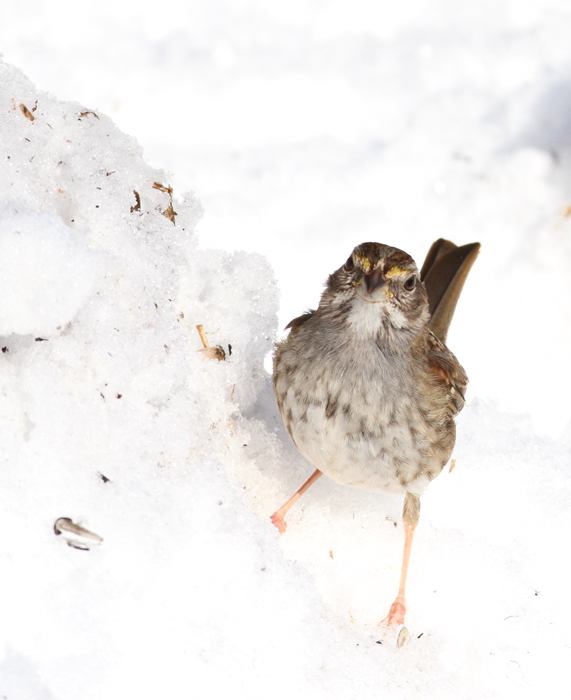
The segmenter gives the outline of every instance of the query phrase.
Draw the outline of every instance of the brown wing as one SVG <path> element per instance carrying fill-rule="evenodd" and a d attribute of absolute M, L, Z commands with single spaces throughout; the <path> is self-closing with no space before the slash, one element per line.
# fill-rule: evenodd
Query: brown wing
<path fill-rule="evenodd" d="M 462 409 L 465 403 L 465 392 L 468 382 L 468 378 L 464 370 L 453 353 L 430 331 L 428 339 L 429 347 L 428 358 L 430 369 L 433 375 L 442 386 L 446 389 L 449 399 L 449 407 L 452 417 L 456 416 Z"/>
<path fill-rule="evenodd" d="M 295 329 L 299 327 L 316 313 L 315 310 L 310 310 L 299 317 L 297 317 L 288 323 L 284 330 Z"/>

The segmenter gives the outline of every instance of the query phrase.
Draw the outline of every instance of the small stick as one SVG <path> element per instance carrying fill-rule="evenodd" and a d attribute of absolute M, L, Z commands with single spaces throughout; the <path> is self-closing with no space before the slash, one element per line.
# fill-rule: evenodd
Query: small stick
<path fill-rule="evenodd" d="M 200 336 L 204 346 L 204 348 L 208 348 L 209 346 L 202 324 L 201 326 L 200 324 L 196 326 L 198 332 Z"/>

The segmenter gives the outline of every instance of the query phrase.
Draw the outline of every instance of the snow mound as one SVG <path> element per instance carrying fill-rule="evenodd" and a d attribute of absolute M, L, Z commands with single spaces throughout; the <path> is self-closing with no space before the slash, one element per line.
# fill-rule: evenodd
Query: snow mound
<path fill-rule="evenodd" d="M 0 313 L 0 335 L 5 336 L 16 334 L 52 335 L 71 321 L 92 290 L 98 274 L 98 259 L 78 236 L 73 237 L 69 229 L 55 211 L 19 210 L 18 204 L 13 204 L 0 213 L 0 277 L 3 283 L 3 298 Z"/>
<path fill-rule="evenodd" d="M 214 687 L 235 697 L 253 697 L 238 685 L 254 681 L 269 694 L 275 682 L 296 692 L 305 674 L 291 675 L 280 659 L 286 655 L 297 669 L 315 666 L 311 635 L 304 640 L 303 626 L 307 617 L 319 629 L 319 601 L 308 576 L 281 557 L 273 528 L 256 517 L 237 482 L 226 474 L 228 463 L 242 460 L 244 437 L 233 428 L 242 410 L 252 409 L 259 391 L 267 387 L 263 364 L 275 334 L 277 294 L 269 264 L 260 256 L 197 250 L 194 228 L 202 210 L 192 193 L 174 198 L 166 174 L 145 164 L 139 147 L 105 116 L 37 91 L 18 70 L 0 63 L 0 94 L 1 172 L 0 271 L 4 289 L 1 312 L 0 430 L 2 443 L 1 524 L 7 535 L 0 555 L 5 576 L 2 601 L 0 690 L 10 698 L 188 697 Z M 67 546 L 65 538 L 54 533 L 54 521 L 65 516 L 103 538 L 103 544 L 87 552 Z M 202 324 L 210 343 L 223 346 L 226 361 L 206 359 L 196 325 Z"/>

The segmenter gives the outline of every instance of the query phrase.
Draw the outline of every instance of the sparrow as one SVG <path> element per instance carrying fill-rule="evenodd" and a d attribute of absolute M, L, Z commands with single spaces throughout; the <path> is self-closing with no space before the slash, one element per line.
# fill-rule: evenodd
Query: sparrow
<path fill-rule="evenodd" d="M 397 248 L 370 241 L 357 246 L 344 264 L 329 276 L 317 310 L 309 311 L 288 323 L 289 335 L 276 345 L 273 360 L 273 383 L 277 404 L 286 429 L 298 449 L 316 469 L 306 482 L 270 519 L 281 533 L 286 530 L 284 515 L 323 473 L 338 483 L 362 489 L 403 493 L 404 552 L 398 593 L 382 625 L 398 632 L 397 644 L 401 647 L 409 633 L 404 626 L 406 609 L 405 590 L 414 532 L 420 516 L 420 497 L 432 479 L 440 473 L 451 457 L 456 435 L 455 418 L 463 408 L 468 378 L 462 366 L 444 343 L 464 282 L 480 250 L 479 242 L 459 247 L 441 238 L 432 245 L 420 272 L 411 256 Z"/>

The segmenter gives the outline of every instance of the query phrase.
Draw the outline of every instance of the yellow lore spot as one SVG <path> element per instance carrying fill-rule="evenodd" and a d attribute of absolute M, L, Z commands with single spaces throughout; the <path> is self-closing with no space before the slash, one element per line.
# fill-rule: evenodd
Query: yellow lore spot
<path fill-rule="evenodd" d="M 371 263 L 369 259 L 365 256 L 363 255 L 356 255 L 357 260 L 365 273 L 366 274 L 368 274 L 371 268 Z"/>
<path fill-rule="evenodd" d="M 386 278 L 390 278 L 398 276 L 410 274 L 410 270 L 405 269 L 397 267 L 393 267 L 393 268 L 386 272 L 385 276 Z"/>

